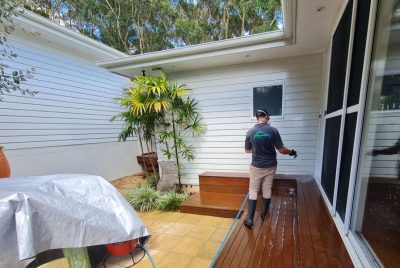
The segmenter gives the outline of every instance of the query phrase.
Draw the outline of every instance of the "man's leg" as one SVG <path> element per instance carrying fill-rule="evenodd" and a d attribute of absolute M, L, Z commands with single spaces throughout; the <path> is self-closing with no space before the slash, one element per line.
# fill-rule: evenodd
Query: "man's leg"
<path fill-rule="evenodd" d="M 270 203 L 271 199 L 272 191 L 273 179 L 275 175 L 277 167 L 275 167 L 277 166 L 266 169 L 264 175 L 262 182 L 263 202 L 263 207 L 260 215 L 263 222 L 269 210 Z"/>
<path fill-rule="evenodd" d="M 247 217 L 244 222 L 244 225 L 248 228 L 252 228 L 253 226 L 253 220 L 255 212 L 257 200 L 258 191 L 261 183 L 262 174 L 260 174 L 260 169 L 256 168 L 257 167 L 250 166 L 250 169 L 249 176 L 250 174 L 249 189 L 248 214 Z"/>

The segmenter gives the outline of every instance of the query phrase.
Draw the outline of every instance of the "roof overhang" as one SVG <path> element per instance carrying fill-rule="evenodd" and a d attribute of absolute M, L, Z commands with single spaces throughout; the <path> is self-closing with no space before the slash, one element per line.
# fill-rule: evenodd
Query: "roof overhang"
<path fill-rule="evenodd" d="M 173 49 L 119 58 L 112 60 L 97 62 L 99 66 L 104 67 L 113 72 L 129 77 L 141 74 L 143 69 L 149 74 L 154 70 L 162 70 L 167 73 L 172 73 L 217 67 L 280 58 L 290 57 L 307 54 L 318 53 L 324 51 L 335 21 L 347 0 L 332 1 L 328 0 L 312 1 L 289 1 L 282 1 L 284 21 L 284 30 L 249 36 Z"/>
<path fill-rule="evenodd" d="M 56 23 L 51 20 L 36 14 L 28 10 L 24 9 L 18 12 L 18 16 L 14 17 L 14 22 L 17 26 L 11 35 L 24 39 L 29 38 L 29 42 L 34 42 L 58 49 L 88 61 L 93 62 L 113 59 L 127 56 L 128 55 L 84 35 L 66 28 Z"/>

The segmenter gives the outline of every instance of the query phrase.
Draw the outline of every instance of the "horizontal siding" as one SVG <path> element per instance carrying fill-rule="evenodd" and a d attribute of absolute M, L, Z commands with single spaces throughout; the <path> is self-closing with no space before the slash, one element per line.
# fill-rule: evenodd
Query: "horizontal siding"
<path fill-rule="evenodd" d="M 251 155 L 244 153 L 244 142 L 246 131 L 255 125 L 255 119 L 251 117 L 252 109 L 252 88 L 277 83 L 284 83 L 284 116 L 271 118 L 271 125 L 278 129 L 286 146 L 297 150 L 300 156 L 296 159 L 278 154 L 278 172 L 286 174 L 313 174 L 314 170 L 318 139 L 321 92 L 322 82 L 322 55 L 317 54 L 249 64 L 245 64 L 176 74 L 170 76 L 191 88 L 190 95 L 199 102 L 198 107 L 207 128 L 206 134 L 197 138 L 188 138 L 189 143 L 196 149 L 196 159 L 188 163 L 184 162 L 183 172 L 186 179 L 192 181 L 198 178 L 198 174 L 207 171 L 230 171 L 247 172 L 251 161 Z"/>
<path fill-rule="evenodd" d="M 35 69 L 34 76 L 23 84 L 23 88 L 40 92 L 33 97 L 16 93 L 3 95 L 3 100 L 0 104 L 0 143 L 9 151 L 38 148 L 91 144 L 117 143 L 117 138 L 122 126 L 121 122 L 110 122 L 111 117 L 120 111 L 120 107 L 112 98 L 122 95 L 124 89 L 129 83 L 128 79 L 111 73 L 90 63 L 85 62 L 58 51 L 30 43 L 26 40 L 10 38 L 11 50 L 19 56 L 14 60 L 8 60 L 4 62 L 16 70 L 24 70 L 31 67 Z"/>

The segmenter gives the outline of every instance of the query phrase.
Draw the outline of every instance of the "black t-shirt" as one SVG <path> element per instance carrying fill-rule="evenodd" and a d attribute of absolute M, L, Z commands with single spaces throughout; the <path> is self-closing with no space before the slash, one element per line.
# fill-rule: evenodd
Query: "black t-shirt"
<path fill-rule="evenodd" d="M 245 147 L 246 150 L 252 150 L 252 161 L 251 165 L 260 168 L 268 168 L 273 167 L 277 165 L 276 154 L 275 148 L 278 149 L 284 146 L 281 139 L 280 135 L 277 129 L 267 124 L 257 124 L 246 133 Z"/>

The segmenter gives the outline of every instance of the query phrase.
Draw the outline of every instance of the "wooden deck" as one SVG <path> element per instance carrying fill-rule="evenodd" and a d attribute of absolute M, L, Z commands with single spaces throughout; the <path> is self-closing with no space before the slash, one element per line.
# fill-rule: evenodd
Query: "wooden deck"
<path fill-rule="evenodd" d="M 241 217 L 216 261 L 214 267 L 343 267 L 353 267 L 351 260 L 336 228 L 323 201 L 314 179 L 310 177 L 293 177 L 297 183 L 296 191 L 288 190 L 273 191 L 270 212 L 264 222 L 261 221 L 258 211 L 256 212 L 254 230 L 249 230 L 242 224 L 245 217 Z M 262 206 L 257 205 L 257 211 Z"/>
<path fill-rule="evenodd" d="M 184 213 L 190 213 L 194 214 L 215 216 L 222 217 L 235 218 L 242 203 L 247 194 L 249 187 L 249 178 L 247 173 L 212 172 L 206 172 L 199 175 L 200 192 L 192 196 L 180 205 L 180 211 Z M 278 176 L 274 180 L 273 193 L 277 194 L 289 191 L 294 191 L 296 187 L 296 181 L 287 177 Z"/>

